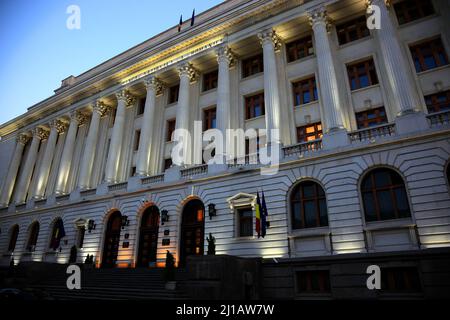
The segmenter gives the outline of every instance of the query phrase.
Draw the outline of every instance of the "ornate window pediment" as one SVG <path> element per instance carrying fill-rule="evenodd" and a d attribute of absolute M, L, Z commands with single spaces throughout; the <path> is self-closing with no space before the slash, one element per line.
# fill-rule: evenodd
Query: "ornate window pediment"
<path fill-rule="evenodd" d="M 256 195 L 252 194 L 244 193 L 241 192 L 227 199 L 229 206 L 233 213 L 236 207 L 249 206 L 253 207 L 254 208 L 256 201 Z"/>

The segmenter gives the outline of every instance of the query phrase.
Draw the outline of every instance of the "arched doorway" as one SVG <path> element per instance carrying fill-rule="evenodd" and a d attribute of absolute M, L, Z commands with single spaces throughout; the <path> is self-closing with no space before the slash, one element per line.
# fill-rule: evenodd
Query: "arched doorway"
<path fill-rule="evenodd" d="M 103 250 L 102 265 L 103 268 L 111 268 L 116 266 L 116 264 L 119 248 L 120 240 L 120 236 L 122 220 L 122 214 L 118 211 L 114 211 L 110 216 L 107 223 L 107 228 L 105 233 L 105 237 Z"/>
<path fill-rule="evenodd" d="M 158 240 L 159 222 L 159 216 L 160 218 L 159 209 L 155 206 L 151 206 L 146 208 L 143 214 L 141 219 L 141 223 L 139 235 L 139 244 L 137 266 L 142 267 L 149 267 L 151 264 L 156 263 L 157 245 Z"/>
<path fill-rule="evenodd" d="M 186 257 L 190 255 L 203 255 L 204 249 L 204 205 L 200 200 L 196 199 L 188 202 L 185 206 L 182 213 L 182 218 L 180 240 L 180 258 L 179 265 L 184 266 L 186 261 Z"/>

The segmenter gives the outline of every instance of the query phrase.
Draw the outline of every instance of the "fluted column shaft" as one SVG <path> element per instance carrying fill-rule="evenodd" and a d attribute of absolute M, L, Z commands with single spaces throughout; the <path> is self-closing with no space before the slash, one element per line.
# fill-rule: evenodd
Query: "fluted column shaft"
<path fill-rule="evenodd" d="M 315 50 L 317 58 L 317 62 L 320 84 L 320 90 L 325 119 L 326 119 L 327 131 L 339 129 L 343 128 L 342 109 L 339 94 L 337 78 L 332 56 L 330 42 L 327 30 L 327 19 L 326 10 L 322 7 L 309 13 L 315 41 Z"/>
<path fill-rule="evenodd" d="M 414 88 L 413 80 L 410 74 L 409 68 L 396 33 L 396 28 L 390 16 L 384 0 L 371 0 L 369 5 L 377 5 L 380 9 L 380 24 L 381 28 L 372 30 L 377 36 L 379 46 L 387 73 L 389 84 L 393 91 L 393 97 L 398 113 L 406 113 L 414 110 L 419 104 Z"/>
<path fill-rule="evenodd" d="M 59 120 L 55 120 L 50 123 L 51 129 L 42 161 L 41 165 L 38 172 L 37 181 L 35 189 L 33 196 L 36 199 L 41 199 L 45 197 L 45 192 L 50 171 L 52 164 L 57 140 L 60 133 L 64 132 L 65 128 L 65 124 Z"/>
<path fill-rule="evenodd" d="M 133 103 L 133 99 L 125 89 L 121 91 L 116 93 L 116 96 L 118 101 L 114 125 L 113 127 L 106 167 L 105 181 L 111 183 L 117 182 L 118 169 L 120 164 L 122 145 L 125 123 L 126 108 Z"/>
<path fill-rule="evenodd" d="M 39 145 L 41 141 L 48 138 L 48 131 L 47 131 L 39 127 L 33 130 L 33 136 L 30 148 L 28 151 L 28 153 L 23 170 L 19 180 L 17 191 L 15 197 L 15 202 L 19 204 L 25 202 L 33 171 L 36 162 Z"/>
<path fill-rule="evenodd" d="M 265 116 L 267 135 L 267 143 L 279 143 L 279 141 L 274 141 L 275 136 L 272 139 L 270 130 L 275 129 L 280 130 L 280 122 L 281 116 L 280 106 L 279 85 L 277 67 L 276 63 L 275 50 L 278 50 L 280 42 L 278 38 L 273 30 L 268 30 L 258 34 L 263 49 L 264 71 L 264 94 Z"/>
<path fill-rule="evenodd" d="M 71 118 L 65 141 L 60 164 L 55 191 L 56 194 L 65 194 L 67 191 L 67 183 L 71 167 L 72 161 L 73 156 L 75 148 L 75 142 L 78 129 L 78 126 L 85 122 L 86 117 L 81 113 L 77 111 L 70 114 Z"/>
<path fill-rule="evenodd" d="M 162 84 L 156 77 L 151 77 L 144 82 L 147 89 L 147 92 L 141 132 L 139 144 L 139 148 L 136 166 L 136 174 L 145 176 L 153 173 L 150 167 L 150 161 L 152 146 L 154 145 L 153 136 L 153 125 L 155 113 L 156 96 L 162 92 Z"/>
<path fill-rule="evenodd" d="M 81 162 L 80 173 L 79 178 L 78 185 L 80 189 L 90 189 L 90 178 L 92 171 L 95 155 L 96 147 L 98 136 L 99 126 L 101 117 L 108 111 L 108 107 L 101 102 L 97 102 L 93 110 L 89 129 Z"/>
<path fill-rule="evenodd" d="M 6 179 L 5 179 L 0 200 L 0 206 L 8 206 L 13 191 L 17 176 L 19 167 L 21 162 L 24 148 L 29 138 L 29 136 L 25 134 L 21 134 L 17 137 L 17 141 L 13 156 L 11 160 Z"/>

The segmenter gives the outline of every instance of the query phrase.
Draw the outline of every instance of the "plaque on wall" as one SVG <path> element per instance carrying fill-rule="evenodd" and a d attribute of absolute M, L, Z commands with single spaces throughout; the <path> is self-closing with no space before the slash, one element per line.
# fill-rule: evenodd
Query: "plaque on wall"
<path fill-rule="evenodd" d="M 163 246 L 167 246 L 170 245 L 170 239 L 168 238 L 164 239 L 162 239 L 162 244 Z"/>
<path fill-rule="evenodd" d="M 123 247 L 124 248 L 128 248 L 129 246 L 129 242 L 123 242 L 122 248 Z"/>

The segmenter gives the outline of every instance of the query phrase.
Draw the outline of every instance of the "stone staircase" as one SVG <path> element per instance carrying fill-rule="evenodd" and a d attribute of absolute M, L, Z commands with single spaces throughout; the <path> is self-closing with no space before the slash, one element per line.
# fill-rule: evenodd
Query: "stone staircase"
<path fill-rule="evenodd" d="M 177 290 L 166 290 L 162 275 L 163 269 L 153 269 L 137 268 L 135 269 L 86 269 L 81 272 L 81 290 L 71 290 L 67 289 L 66 282 L 69 275 L 58 272 L 53 276 L 41 281 L 34 283 L 31 287 L 45 291 L 57 300 L 154 300 L 190 299 L 183 289 L 183 282 L 188 277 L 184 269 L 176 269 Z"/>

